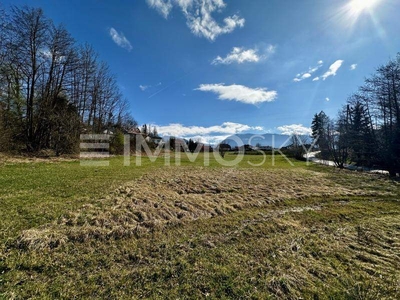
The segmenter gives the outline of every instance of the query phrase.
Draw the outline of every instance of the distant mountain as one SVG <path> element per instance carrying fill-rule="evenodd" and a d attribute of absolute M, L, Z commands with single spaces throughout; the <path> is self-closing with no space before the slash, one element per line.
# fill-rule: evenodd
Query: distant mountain
<path fill-rule="evenodd" d="M 262 146 L 268 146 L 276 148 L 284 147 L 292 144 L 292 136 L 288 135 L 276 134 L 271 134 L 266 134 L 261 135 L 255 134 L 239 134 L 233 135 L 227 138 L 220 143 L 228 144 L 232 147 L 241 146 L 247 144 L 254 146 L 258 144 Z M 305 140 L 309 144 L 311 140 L 310 137 L 303 135 L 298 136 L 302 141 Z"/>

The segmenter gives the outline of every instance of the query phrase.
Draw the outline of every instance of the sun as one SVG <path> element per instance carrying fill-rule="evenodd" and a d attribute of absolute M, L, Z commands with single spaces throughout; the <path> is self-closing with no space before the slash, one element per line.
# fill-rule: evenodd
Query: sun
<path fill-rule="evenodd" d="M 362 11 L 371 9 L 372 7 L 376 5 L 379 0 L 352 0 L 350 3 L 351 10 L 355 13 L 361 13 Z"/>
<path fill-rule="evenodd" d="M 345 4 L 338 8 L 333 19 L 335 23 L 336 22 L 347 28 L 355 29 L 355 26 L 359 20 L 363 20 L 366 22 L 372 22 L 378 31 L 382 32 L 382 31 L 377 14 L 379 6 L 385 2 L 390 2 L 387 0 L 345 0 Z M 353 33 L 352 29 L 349 33 Z"/>

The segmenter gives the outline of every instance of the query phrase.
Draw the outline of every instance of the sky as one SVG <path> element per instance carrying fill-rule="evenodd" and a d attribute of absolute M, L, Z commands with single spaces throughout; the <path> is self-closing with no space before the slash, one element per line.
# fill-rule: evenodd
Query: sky
<path fill-rule="evenodd" d="M 139 124 L 151 124 L 157 127 L 160 134 L 165 136 L 192 137 L 205 142 L 215 143 L 234 133 L 289 133 L 309 134 L 313 115 L 322 110 L 333 118 L 350 95 L 380 66 L 400 52 L 399 20 L 400 1 L 396 0 L 172 0 L 67 0 L 0 0 L 3 5 L 26 5 L 42 8 L 47 16 L 57 24 L 63 23 L 78 43 L 91 43 L 101 59 L 108 63 L 112 72 L 116 74 L 121 91 L 130 104 L 130 110 Z"/>

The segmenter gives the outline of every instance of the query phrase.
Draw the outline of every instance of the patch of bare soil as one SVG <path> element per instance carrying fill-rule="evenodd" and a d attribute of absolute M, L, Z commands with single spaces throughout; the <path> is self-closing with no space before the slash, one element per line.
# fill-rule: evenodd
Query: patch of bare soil
<path fill-rule="evenodd" d="M 86 205 L 79 210 L 61 218 L 55 223 L 29 230 L 23 232 L 18 241 L 19 246 L 25 248 L 34 248 L 55 247 L 68 241 L 78 241 L 83 242 L 89 239 L 117 239 L 125 237 L 138 236 L 145 232 L 168 225 L 191 221 L 201 218 L 210 218 L 230 213 L 247 208 L 264 207 L 277 202 L 292 199 L 304 199 L 312 197 L 374 196 L 382 195 L 382 192 L 376 192 L 369 188 L 356 189 L 335 183 L 324 174 L 302 169 L 275 170 L 237 169 L 221 169 L 172 167 L 151 172 L 136 180 L 119 187 L 94 205 Z M 308 208 L 298 208 L 300 212 Z"/>

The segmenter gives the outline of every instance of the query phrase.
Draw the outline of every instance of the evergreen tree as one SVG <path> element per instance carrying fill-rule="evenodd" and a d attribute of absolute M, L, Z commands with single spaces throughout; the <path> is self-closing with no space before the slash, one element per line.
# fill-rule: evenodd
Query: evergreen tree
<path fill-rule="evenodd" d="M 322 111 L 318 114 L 315 114 L 312 123 L 311 127 L 312 131 L 312 136 L 315 141 L 316 139 L 316 144 L 319 148 L 321 152 L 321 157 L 324 159 L 328 159 L 329 157 L 328 132 L 328 128 L 329 124 L 330 121 L 328 116 Z"/>
<path fill-rule="evenodd" d="M 348 106 L 348 110 L 350 117 L 350 126 L 348 140 L 351 147 L 350 159 L 359 165 L 366 166 L 373 166 L 376 155 L 375 150 L 375 141 L 371 121 L 368 116 L 364 107 L 361 103 L 357 101 L 353 107 Z"/>
<path fill-rule="evenodd" d="M 322 112 L 313 116 L 312 123 L 312 134 L 314 139 L 318 139 L 317 144 L 324 156 L 327 151 L 338 166 L 342 167 L 349 160 L 363 166 L 375 166 L 388 170 L 392 177 L 400 172 L 400 53 L 397 58 L 378 68 L 376 72 L 372 77 L 365 80 L 365 84 L 353 95 L 348 99 L 347 104 L 340 113 L 336 123 L 330 122 L 328 117 Z"/>

